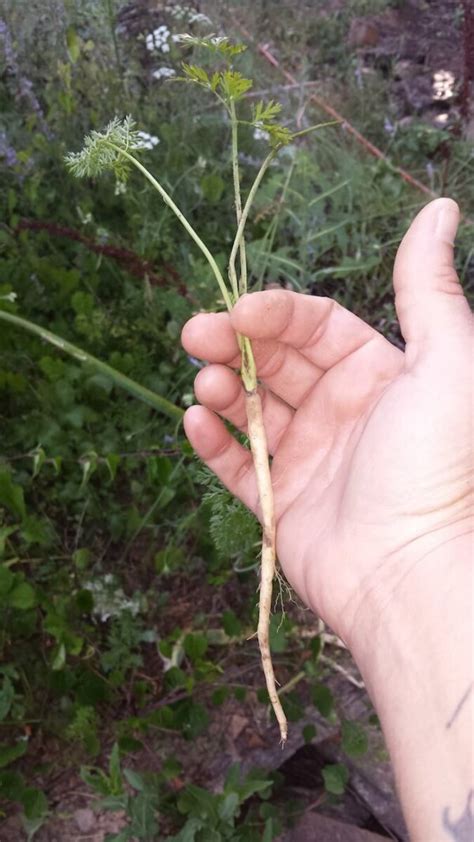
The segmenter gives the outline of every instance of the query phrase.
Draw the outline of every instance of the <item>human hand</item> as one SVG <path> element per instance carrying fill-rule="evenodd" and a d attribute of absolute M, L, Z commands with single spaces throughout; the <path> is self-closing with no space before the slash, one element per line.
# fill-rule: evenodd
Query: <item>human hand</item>
<path fill-rule="evenodd" d="M 195 393 L 202 406 L 190 407 L 185 416 L 185 431 L 196 452 L 236 496 L 258 515 L 258 496 L 251 454 L 233 438 L 217 415 L 245 431 L 244 392 L 238 375 L 239 355 L 235 331 L 251 338 L 263 394 L 265 423 L 271 455 L 277 529 L 277 554 L 285 575 L 301 597 L 352 647 L 358 626 L 396 597 L 398 586 L 422 566 L 430 577 L 429 558 L 443 544 L 457 541 L 472 528 L 469 474 L 472 467 L 472 317 L 453 266 L 453 243 L 460 215 L 453 201 L 439 198 L 420 211 L 399 247 L 394 273 L 397 312 L 406 344 L 405 354 L 357 317 L 330 299 L 272 290 L 244 296 L 230 314 L 199 314 L 183 328 L 182 341 L 187 352 L 211 363 L 196 375 Z"/>

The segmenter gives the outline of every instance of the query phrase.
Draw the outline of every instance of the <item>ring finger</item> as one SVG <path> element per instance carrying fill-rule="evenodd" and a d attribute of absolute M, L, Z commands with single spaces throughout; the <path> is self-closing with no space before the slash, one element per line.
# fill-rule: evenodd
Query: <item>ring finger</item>
<path fill-rule="evenodd" d="M 247 432 L 247 422 L 245 406 L 245 393 L 239 376 L 226 366 L 215 364 L 206 367 L 200 371 L 195 380 L 195 394 L 200 403 L 217 413 L 230 422 L 241 431 Z M 267 437 L 269 452 L 273 454 L 294 416 L 294 412 L 290 406 L 268 390 L 261 388 L 260 392 L 262 400 L 264 421 Z"/>

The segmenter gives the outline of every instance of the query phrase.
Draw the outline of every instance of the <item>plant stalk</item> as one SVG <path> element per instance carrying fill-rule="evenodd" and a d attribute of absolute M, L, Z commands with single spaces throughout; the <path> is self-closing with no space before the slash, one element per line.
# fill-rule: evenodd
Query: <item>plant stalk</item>
<path fill-rule="evenodd" d="M 107 364 L 48 330 L 30 321 L 0 309 L 0 321 L 6 322 L 36 335 L 40 338 L 71 356 L 78 361 L 89 365 L 112 380 L 115 385 L 123 389 L 133 396 L 160 412 L 175 420 L 181 421 L 184 414 L 182 409 L 158 394 L 153 392 Z"/>
<path fill-rule="evenodd" d="M 270 647 L 269 633 L 272 604 L 273 582 L 276 571 L 276 523 L 273 491 L 270 468 L 268 447 L 264 423 L 261 397 L 258 392 L 257 371 L 250 339 L 239 335 L 238 340 L 241 351 L 241 377 L 244 385 L 248 435 L 257 482 L 263 530 L 259 599 L 259 614 L 257 635 L 268 695 L 279 726 L 282 747 L 287 740 L 288 730 L 287 720 L 278 695 Z M 238 226 L 229 261 L 229 276 L 236 298 L 247 291 L 247 273 L 244 231 L 250 208 L 261 181 L 277 150 L 273 150 L 264 161 L 251 188 L 243 210 L 240 191 L 240 181 L 238 157 L 238 127 L 234 102 L 231 106 L 232 138 L 232 157 L 236 214 Z M 240 251 L 240 282 L 237 286 L 235 263 L 238 251 Z"/>
<path fill-rule="evenodd" d="M 229 275 L 235 274 L 235 264 L 238 250 L 242 241 L 245 227 L 252 204 L 261 182 L 271 162 L 279 151 L 279 147 L 271 151 L 264 160 L 250 190 L 246 201 L 242 211 L 237 230 L 232 247 L 229 262 Z"/>
<path fill-rule="evenodd" d="M 242 217 L 242 206 L 240 184 L 240 178 L 238 158 L 238 125 L 234 99 L 230 102 L 230 110 L 232 133 L 232 163 L 235 203 L 237 224 L 239 227 Z M 242 228 L 242 235 L 239 240 L 240 262 L 240 279 L 238 283 L 235 268 L 235 261 L 229 263 L 229 273 L 234 295 L 236 299 L 241 295 L 246 293 L 248 284 L 247 279 L 247 266 L 245 241 Z"/>
<path fill-rule="evenodd" d="M 154 176 L 131 154 L 112 143 L 108 145 L 129 160 L 147 179 L 158 192 L 164 201 L 174 213 L 185 229 L 197 245 L 206 258 L 213 272 L 228 310 L 232 309 L 234 303 L 226 287 L 224 279 L 216 262 L 212 254 L 171 197 Z"/>

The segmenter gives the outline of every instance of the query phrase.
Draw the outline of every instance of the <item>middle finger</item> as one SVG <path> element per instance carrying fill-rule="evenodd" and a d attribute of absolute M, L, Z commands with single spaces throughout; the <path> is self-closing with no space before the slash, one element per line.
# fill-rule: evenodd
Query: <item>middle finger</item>
<path fill-rule="evenodd" d="M 298 408 L 308 393 L 325 372 L 291 346 L 275 340 L 268 340 L 254 340 L 252 344 L 257 367 L 258 376 L 273 393 L 291 407 Z M 182 343 L 186 351 L 191 355 L 212 363 L 222 363 L 234 368 L 240 368 L 240 353 L 235 332 L 232 327 L 227 313 L 207 314 L 202 313 L 191 318 L 183 328 Z"/>

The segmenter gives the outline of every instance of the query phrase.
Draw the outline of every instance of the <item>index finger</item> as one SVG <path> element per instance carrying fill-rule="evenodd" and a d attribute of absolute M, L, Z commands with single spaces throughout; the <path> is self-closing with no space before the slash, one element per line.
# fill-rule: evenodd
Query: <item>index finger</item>
<path fill-rule="evenodd" d="M 231 324 L 234 330 L 256 340 L 274 340 L 292 347 L 321 369 L 327 370 L 370 341 L 380 340 L 382 350 L 399 356 L 401 352 L 372 327 L 332 299 L 282 290 L 269 290 L 245 295 L 238 301 L 230 315 Z"/>

